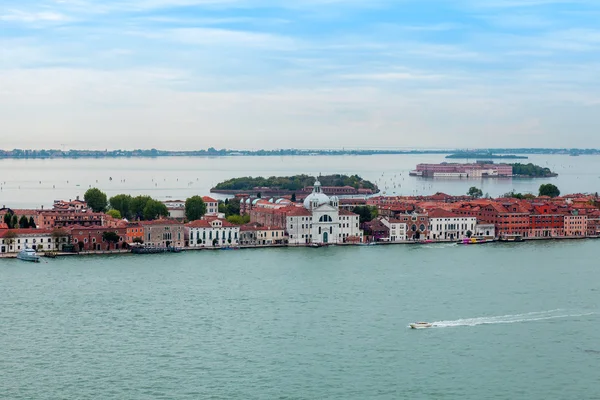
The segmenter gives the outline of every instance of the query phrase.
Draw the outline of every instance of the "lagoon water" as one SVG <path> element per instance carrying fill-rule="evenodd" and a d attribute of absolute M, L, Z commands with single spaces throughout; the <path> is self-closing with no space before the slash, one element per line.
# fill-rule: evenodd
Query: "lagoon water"
<path fill-rule="evenodd" d="M 376 183 L 387 194 L 411 195 L 430 194 L 440 191 L 456 195 L 465 194 L 470 186 L 477 186 L 494 197 L 511 191 L 536 193 L 541 183 L 555 183 L 565 193 L 588 192 L 600 192 L 600 156 L 532 156 L 527 160 L 515 160 L 521 162 L 531 162 L 551 169 L 559 174 L 557 178 L 541 179 L 432 180 L 407 176 L 418 163 L 437 163 L 446 161 L 442 155 L 387 155 L 382 156 L 231 157 L 184 157 L 113 159 L 0 160 L 0 206 L 5 205 L 15 208 L 50 206 L 54 200 L 75 198 L 83 195 L 90 186 L 99 187 L 110 196 L 121 193 L 150 195 L 160 200 L 171 198 L 183 199 L 196 194 L 208 194 L 211 187 L 226 179 L 244 176 L 278 176 L 302 173 L 313 175 L 334 173 L 357 174 Z"/>
<path fill-rule="evenodd" d="M 70 257 L 32 264 L 0 259 L 0 397 L 4 399 L 477 399 L 598 399 L 600 395 L 600 285 L 599 240 L 576 240 L 572 241 L 466 246 L 446 244 L 361 247 L 301 248 L 194 252 L 150 256 Z M 420 320 L 437 322 L 434 328 L 416 331 L 407 328 L 408 323 Z"/>

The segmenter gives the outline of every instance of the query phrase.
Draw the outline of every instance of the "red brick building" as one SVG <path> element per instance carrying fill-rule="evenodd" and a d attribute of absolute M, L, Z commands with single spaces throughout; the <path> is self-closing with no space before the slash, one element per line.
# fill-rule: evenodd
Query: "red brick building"
<path fill-rule="evenodd" d="M 67 229 L 70 232 L 71 242 L 74 245 L 76 250 L 83 251 L 104 251 L 120 249 L 125 249 L 128 247 L 127 242 L 127 228 L 93 227 L 73 226 Z M 114 232 L 118 237 L 118 242 L 109 242 L 104 239 L 104 232 Z"/>

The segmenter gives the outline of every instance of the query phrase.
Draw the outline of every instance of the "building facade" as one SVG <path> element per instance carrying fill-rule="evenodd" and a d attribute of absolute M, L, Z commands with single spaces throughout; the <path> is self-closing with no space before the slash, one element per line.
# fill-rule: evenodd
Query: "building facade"
<path fill-rule="evenodd" d="M 139 223 L 143 227 L 144 237 L 144 245 L 150 247 L 159 247 L 163 248 L 174 247 L 182 248 L 185 244 L 185 228 L 184 224 L 174 219 L 165 219 L 167 218 L 153 221 L 143 221 Z"/>
<path fill-rule="evenodd" d="M 224 219 L 216 218 L 210 218 L 193 221 L 185 225 L 186 235 L 189 248 L 204 248 L 235 247 L 239 245 L 240 227 L 231 223 Z"/>

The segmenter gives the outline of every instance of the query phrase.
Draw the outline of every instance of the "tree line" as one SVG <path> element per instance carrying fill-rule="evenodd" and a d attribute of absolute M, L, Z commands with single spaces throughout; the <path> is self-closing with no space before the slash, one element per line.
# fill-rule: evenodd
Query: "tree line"
<path fill-rule="evenodd" d="M 312 186 L 315 180 L 314 176 L 302 175 L 283 177 L 277 177 L 273 176 L 268 178 L 262 177 L 249 177 L 233 178 L 215 185 L 215 189 L 220 190 L 251 190 L 257 187 L 294 191 L 300 190 L 308 186 Z M 337 187 L 350 186 L 356 189 L 362 188 L 376 190 L 376 185 L 369 181 L 363 179 L 357 175 L 350 176 L 346 175 L 335 174 L 331 175 L 320 176 L 318 179 L 323 186 L 333 186 Z"/>
<path fill-rule="evenodd" d="M 4 223 L 8 226 L 9 229 L 36 229 L 37 227 L 35 222 L 32 216 L 28 218 L 24 215 L 19 218 L 18 216 L 11 211 L 9 211 L 4 215 L 3 219 Z"/>

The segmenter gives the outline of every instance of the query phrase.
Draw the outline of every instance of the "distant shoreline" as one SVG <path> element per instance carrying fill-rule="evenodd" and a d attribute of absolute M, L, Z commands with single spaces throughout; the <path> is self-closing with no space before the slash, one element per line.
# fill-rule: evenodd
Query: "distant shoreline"
<path fill-rule="evenodd" d="M 55 159 L 128 158 L 186 157 L 221 157 L 225 156 L 232 157 L 241 156 L 246 157 L 257 156 L 261 157 L 272 156 L 341 156 L 354 155 L 358 156 L 381 155 L 447 155 L 449 159 L 458 154 L 465 158 L 524 158 L 516 155 L 567 155 L 571 156 L 588 155 L 600 155 L 600 149 L 573 149 L 523 148 L 512 149 L 504 148 L 471 150 L 467 151 L 458 149 L 414 150 L 379 150 L 375 149 L 359 150 L 323 150 L 301 149 L 263 150 L 241 150 L 209 148 L 205 150 L 179 151 L 148 149 L 99 151 L 93 150 L 60 150 L 56 149 L 28 150 L 24 149 L 0 150 L 0 159 Z"/>

